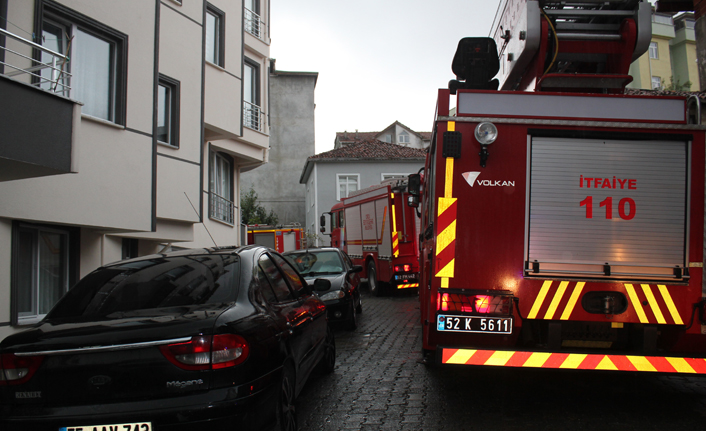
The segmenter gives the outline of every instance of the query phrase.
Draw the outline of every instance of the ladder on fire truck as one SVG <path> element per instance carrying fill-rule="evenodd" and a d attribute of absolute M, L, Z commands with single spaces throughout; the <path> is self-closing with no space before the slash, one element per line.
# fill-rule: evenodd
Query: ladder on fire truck
<path fill-rule="evenodd" d="M 651 21 L 652 7 L 650 3 L 642 0 L 592 0 L 570 1 L 535 0 L 504 0 L 498 10 L 490 35 L 497 43 L 499 55 L 499 90 L 570 91 L 620 93 L 632 79 L 628 74 L 630 64 L 648 50 L 651 37 Z"/>

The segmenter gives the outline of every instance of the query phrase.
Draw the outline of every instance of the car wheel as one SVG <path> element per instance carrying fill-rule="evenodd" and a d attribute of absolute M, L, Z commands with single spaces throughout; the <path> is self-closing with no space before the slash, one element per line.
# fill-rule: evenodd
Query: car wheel
<path fill-rule="evenodd" d="M 355 307 L 353 302 L 351 302 L 351 306 L 349 312 L 350 315 L 347 327 L 348 330 L 354 330 L 357 328 L 358 324 L 358 319 Z"/>
<path fill-rule="evenodd" d="M 373 261 L 369 261 L 367 265 L 368 284 L 371 293 L 375 296 L 380 296 L 380 287 L 376 275 L 375 263 Z"/>
<path fill-rule="evenodd" d="M 363 310 L 362 301 L 362 299 L 359 295 L 358 300 L 358 304 L 355 310 L 356 313 L 361 314 Z"/>
<path fill-rule="evenodd" d="M 290 365 L 285 364 L 279 392 L 277 400 L 277 408 L 276 412 L 277 418 L 277 431 L 297 431 L 298 427 L 296 418 L 295 399 L 295 377 Z"/>
<path fill-rule="evenodd" d="M 329 326 L 327 329 L 326 338 L 324 342 L 324 354 L 321 359 L 318 367 L 321 372 L 325 374 L 329 374 L 333 372 L 335 367 L 336 356 L 336 352 L 335 339 L 333 331 Z"/>

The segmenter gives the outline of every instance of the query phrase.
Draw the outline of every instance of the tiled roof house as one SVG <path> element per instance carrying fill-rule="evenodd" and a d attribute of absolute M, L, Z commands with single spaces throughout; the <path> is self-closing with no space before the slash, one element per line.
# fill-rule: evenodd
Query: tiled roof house
<path fill-rule="evenodd" d="M 406 147 L 373 139 L 368 139 L 348 144 L 336 149 L 309 157 L 306 162 L 300 177 L 300 183 L 306 185 L 306 206 L 307 232 L 319 234 L 319 217 L 322 213 L 330 211 L 332 206 L 352 192 L 378 184 L 385 179 L 405 176 L 417 172 L 423 167 L 426 155 L 426 149 Z M 322 240 L 318 243 L 329 244 L 330 237 L 318 234 Z"/>
<path fill-rule="evenodd" d="M 428 148 L 431 138 L 431 132 L 417 132 L 406 126 L 397 120 L 382 131 L 378 132 L 346 132 L 337 132 L 334 143 L 334 149 L 336 149 L 365 141 L 376 140 L 412 148 Z"/>

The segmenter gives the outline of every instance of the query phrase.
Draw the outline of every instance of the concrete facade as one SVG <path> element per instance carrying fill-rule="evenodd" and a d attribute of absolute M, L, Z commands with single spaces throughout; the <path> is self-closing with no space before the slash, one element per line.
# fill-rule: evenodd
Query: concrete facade
<path fill-rule="evenodd" d="M 272 210 L 277 215 L 281 224 L 298 224 L 304 226 L 306 222 L 306 189 L 298 182 L 301 166 L 305 163 L 307 158 L 315 154 L 315 104 L 314 95 L 318 72 L 289 72 L 276 70 L 274 59 L 270 67 L 269 83 L 270 99 L 270 141 L 269 160 L 267 164 L 241 174 L 241 194 L 246 194 L 252 187 L 258 195 L 258 203 L 268 211 Z"/>
<path fill-rule="evenodd" d="M 94 114 L 96 87 L 88 86 L 80 93 L 81 84 L 97 79 L 92 71 L 72 76 L 70 96 L 83 109 L 74 121 L 71 173 L 67 174 L 0 182 L 0 339 L 39 320 L 70 286 L 100 265 L 125 258 L 154 253 L 171 248 L 240 244 L 239 179 L 241 170 L 266 163 L 269 141 L 266 65 L 269 54 L 269 1 L 261 0 L 257 15 L 245 10 L 242 1 L 125 0 L 121 2 L 73 0 L 8 2 L 0 11 L 0 22 L 10 22 L 26 34 L 38 34 L 36 42 L 52 42 L 47 32 L 56 25 L 73 37 L 68 68 L 72 73 L 82 71 L 81 52 L 92 49 L 84 40 L 111 47 L 111 115 Z M 257 93 L 259 106 L 244 104 L 244 64 L 246 60 L 260 73 L 250 91 Z M 214 18 L 218 23 L 216 57 L 209 57 L 207 30 L 212 29 Z M 166 109 L 170 133 L 166 143 L 162 141 L 164 129 L 159 117 Z M 48 126 L 38 117 L 32 126 L 39 128 Z M 83 53 L 84 61 L 92 57 Z"/>

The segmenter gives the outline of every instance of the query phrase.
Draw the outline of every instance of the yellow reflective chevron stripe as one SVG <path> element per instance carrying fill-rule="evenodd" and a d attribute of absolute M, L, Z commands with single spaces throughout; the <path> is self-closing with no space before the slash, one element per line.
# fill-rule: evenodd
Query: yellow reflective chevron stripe
<path fill-rule="evenodd" d="M 573 310 L 585 284 L 585 282 L 578 282 L 575 287 L 567 305 L 563 313 L 560 318 L 562 320 L 568 320 Z"/>
<path fill-rule="evenodd" d="M 537 315 L 547 294 L 552 283 L 550 280 L 546 280 L 543 284 L 537 297 L 534 303 L 528 316 L 529 319 L 534 319 Z"/>
<path fill-rule="evenodd" d="M 604 354 L 576 354 L 522 351 L 451 348 L 440 347 L 442 364 L 449 364 L 495 366 L 533 368 L 565 369 L 600 370 L 617 371 L 702 374 L 706 374 L 706 359 L 702 358 L 624 355 Z"/>
<path fill-rule="evenodd" d="M 568 281 L 561 281 L 557 291 L 554 296 L 546 313 L 544 319 L 548 320 L 552 319 L 557 308 L 564 294 L 569 283 Z"/>
<path fill-rule="evenodd" d="M 666 324 L 666 322 L 653 293 L 649 284 L 642 284 L 641 286 L 645 295 L 647 298 L 651 308 L 659 324 Z"/>
<path fill-rule="evenodd" d="M 455 271 L 455 252 L 457 199 L 453 197 L 453 187 L 454 157 L 447 157 L 445 161 L 445 172 L 444 197 L 438 199 L 437 222 L 436 254 L 434 265 L 435 276 L 441 278 L 441 288 L 448 287 L 448 278 L 453 278 Z M 455 131 L 455 122 L 449 121 L 447 127 L 448 131 Z"/>
<path fill-rule="evenodd" d="M 667 320 L 667 316 L 671 316 L 674 325 L 684 325 L 683 320 L 667 286 L 661 285 L 654 286 L 647 284 L 640 284 L 641 292 L 637 290 L 633 284 L 626 283 L 624 286 L 631 304 L 640 323 L 673 324 Z M 569 320 L 581 296 L 586 283 L 577 281 L 572 289 L 570 281 L 560 281 L 556 286 L 552 280 L 545 280 L 540 289 L 527 316 L 528 319 L 555 320 L 553 319 Z M 646 310 L 652 310 L 654 318 L 650 317 Z M 563 299 L 567 296 L 567 291 L 572 292 L 567 300 Z M 559 307 L 566 301 L 563 311 Z M 660 306 L 660 298 L 665 302 Z M 640 294 L 646 295 L 641 299 Z M 666 307 L 666 311 L 660 307 Z M 544 304 L 548 301 L 548 305 Z"/>
<path fill-rule="evenodd" d="M 641 303 L 638 297 L 632 284 L 625 284 L 626 289 L 631 302 L 641 323 L 649 323 Z"/>
<path fill-rule="evenodd" d="M 464 364 L 472 357 L 476 350 L 460 349 L 450 357 L 446 363 L 451 364 Z"/>
<path fill-rule="evenodd" d="M 678 311 L 666 286 L 664 285 L 657 285 L 660 292 L 675 323 L 679 325 L 683 325 L 683 322 Z"/>

